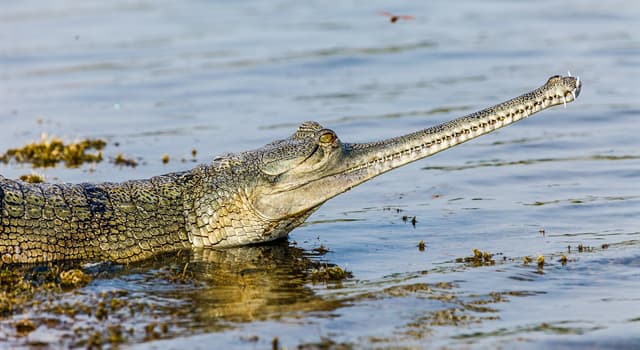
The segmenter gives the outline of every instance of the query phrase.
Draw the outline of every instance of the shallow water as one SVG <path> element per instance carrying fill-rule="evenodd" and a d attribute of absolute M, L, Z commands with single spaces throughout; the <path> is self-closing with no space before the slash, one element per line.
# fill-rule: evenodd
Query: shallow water
<path fill-rule="evenodd" d="M 317 120 L 348 142 L 368 141 L 403 134 L 489 106 L 541 85 L 551 75 L 570 71 L 585 83 L 578 102 L 544 112 L 523 122 L 382 176 L 327 203 L 283 243 L 218 252 L 194 251 L 130 266 L 101 266 L 90 268 L 95 278 L 87 287 L 59 295 L 50 304 L 96 303 L 116 295 L 130 305 L 142 305 L 135 314 L 114 311 L 105 321 L 88 315 L 61 317 L 41 306 L 0 320 L 0 347 L 83 346 L 94 331 L 104 334 L 115 324 L 123 325 L 126 345 L 142 348 L 266 348 L 277 336 L 280 347 L 469 347 L 538 348 L 631 347 L 640 344 L 640 159 L 638 80 L 640 76 L 640 3 L 624 1 L 496 1 L 418 2 L 392 6 L 382 1 L 336 3 L 283 1 L 234 3 L 191 1 L 40 2 L 31 0 L 4 4 L 0 17 L 0 150 L 38 140 L 43 132 L 69 140 L 99 136 L 109 142 L 104 155 L 112 158 L 121 152 L 140 161 L 138 168 L 118 167 L 108 162 L 74 169 L 37 169 L 53 182 L 97 182 L 142 178 L 195 166 L 190 151 L 197 148 L 196 162 L 206 162 L 216 155 L 250 149 L 289 135 L 302 120 Z M 320 263 L 334 264 L 352 271 L 353 277 L 341 283 L 313 283 L 310 271 Z M 457 260 L 472 255 L 475 248 L 494 253 L 495 266 Z M 0 174 L 12 179 L 32 171 L 28 165 L 0 164 Z M 40 327 L 28 335 L 16 335 L 14 322 L 27 316 Z M 392 24 L 379 11 L 416 16 Z M 544 254 L 545 266 L 539 269 L 534 259 Z M 186 271 L 189 277 L 184 283 L 173 278 Z M 165 152 L 172 158 L 167 165 L 160 160 Z M 425 252 L 416 247 L 420 240 L 427 242 Z M 151 323 L 158 325 L 150 334 L 144 327 Z M 312 250 L 322 245 L 330 250 L 324 253 Z M 524 256 L 533 257 L 534 263 L 523 264 Z M 565 266 L 559 262 L 562 253 L 569 259 Z M 402 219 L 416 217 L 415 227 Z"/>

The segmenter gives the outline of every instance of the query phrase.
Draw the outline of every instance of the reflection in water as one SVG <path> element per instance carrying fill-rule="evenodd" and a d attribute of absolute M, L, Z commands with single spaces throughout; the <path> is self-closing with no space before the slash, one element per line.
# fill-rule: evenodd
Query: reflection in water
<path fill-rule="evenodd" d="M 10 346 L 43 345 L 70 347 L 101 345 L 133 344 L 159 339 L 187 338 L 191 335 L 207 333 L 214 335 L 261 321 L 282 321 L 289 324 L 301 319 L 304 324 L 318 322 L 352 314 L 356 317 L 363 306 L 390 303 L 413 305 L 411 312 L 395 313 L 382 310 L 367 316 L 387 320 L 393 325 L 393 332 L 362 337 L 371 343 L 392 345 L 403 344 L 410 345 L 421 344 L 434 334 L 459 329 L 454 338 L 466 341 L 476 341 L 487 338 L 539 332 L 561 334 L 576 334 L 596 329 L 597 325 L 586 326 L 565 320 L 553 323 L 533 321 L 526 325 L 472 332 L 463 330 L 501 321 L 505 304 L 515 299 L 545 296 L 545 290 L 517 289 L 496 285 L 479 293 L 478 288 L 467 289 L 468 282 L 461 277 L 474 270 L 529 284 L 545 279 L 557 279 L 567 272 L 564 264 L 557 262 L 559 255 L 548 254 L 549 264 L 543 268 L 521 264 L 523 259 L 505 257 L 496 260 L 495 264 L 476 264 L 465 260 L 444 262 L 425 270 L 395 274 L 373 280 L 336 280 L 314 285 L 314 272 L 327 264 L 323 259 L 324 250 L 307 251 L 291 245 L 285 240 L 266 245 L 221 250 L 201 249 L 181 251 L 177 254 L 156 257 L 127 266 L 108 264 L 84 267 L 94 277 L 90 285 L 69 291 L 58 290 L 51 287 L 51 270 L 41 267 L 20 268 L 31 284 L 41 286 L 29 300 L 0 315 L 0 338 Z M 578 260 L 594 253 L 637 245 L 637 239 L 584 250 L 571 249 L 569 264 L 574 270 Z M 21 322 L 27 318 L 33 327 L 26 333 Z"/>
<path fill-rule="evenodd" d="M 32 267 L 24 272 L 31 282 L 43 286 L 35 292 L 32 299 L 5 319 L 0 318 L 0 335 L 13 346 L 38 343 L 43 345 L 80 346 L 128 344 L 158 339 L 168 339 L 206 332 L 222 332 L 255 321 L 307 318 L 311 315 L 317 318 L 333 317 L 337 309 L 390 298 L 428 301 L 426 308 L 409 319 L 398 334 L 402 339 L 417 339 L 432 331 L 436 326 L 462 326 L 496 318 L 498 311 L 485 305 L 506 301 L 504 293 L 497 292 L 487 295 L 467 295 L 458 290 L 456 283 L 446 282 L 427 283 L 420 281 L 431 272 L 425 271 L 403 275 L 396 275 L 376 281 L 354 281 L 344 285 L 349 288 L 341 288 L 343 280 L 326 281 L 322 284 L 314 285 L 315 273 L 328 264 L 321 259 L 326 249 L 311 252 L 292 246 L 284 240 L 272 244 L 221 250 L 201 249 L 181 251 L 177 254 L 160 256 L 127 266 L 106 264 L 84 267 L 94 278 L 88 286 L 69 291 L 53 290 L 47 282 L 57 273 L 42 267 Z M 18 327 L 17 321 L 29 318 L 34 328 L 26 333 Z M 382 342 L 399 340 L 395 338 L 376 339 Z M 328 285 L 332 291 L 323 290 Z"/>
<path fill-rule="evenodd" d="M 189 296 L 191 304 L 199 306 L 197 320 L 205 323 L 222 319 L 233 322 L 248 322 L 256 320 L 276 319 L 284 317 L 294 317 L 301 312 L 324 311 L 333 310 L 343 305 L 341 301 L 323 298 L 317 295 L 310 286 L 312 272 L 323 265 L 318 260 L 310 258 L 308 254 L 300 248 L 290 247 L 287 241 L 265 246 L 243 247 L 226 250 L 199 250 L 195 252 L 191 263 L 195 265 L 192 270 L 199 280 L 205 283 L 206 287 Z"/>
<path fill-rule="evenodd" d="M 104 264 L 84 267 L 94 278 L 89 286 L 69 291 L 56 288 L 50 283 L 58 273 L 57 267 L 49 268 L 40 266 L 21 269 L 28 283 L 38 285 L 31 298 L 9 311 L 0 314 L 0 340 L 5 340 L 16 346 L 35 343 L 60 346 L 88 346 L 102 344 L 132 343 L 163 338 L 173 338 L 206 331 L 219 332 L 251 321 L 301 317 L 310 312 L 315 313 L 334 310 L 344 305 L 344 300 L 321 296 L 315 293 L 311 281 L 318 270 L 328 265 L 319 258 L 320 254 L 314 254 L 292 246 L 286 240 L 267 245 L 220 250 L 203 249 L 182 251 L 177 254 L 160 256 L 127 266 Z M 29 319 L 32 326 L 26 334 L 19 321 Z M 324 281 L 337 287 L 342 280 Z M 68 265 L 62 269 L 77 267 Z M 16 282 L 16 288 L 23 284 Z"/>

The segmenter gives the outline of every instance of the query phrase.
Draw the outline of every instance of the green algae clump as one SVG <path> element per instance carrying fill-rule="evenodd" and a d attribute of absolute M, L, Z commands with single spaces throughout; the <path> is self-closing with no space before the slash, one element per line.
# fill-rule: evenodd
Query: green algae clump
<path fill-rule="evenodd" d="M 52 167 L 62 162 L 68 167 L 72 168 L 77 167 L 86 162 L 91 163 L 99 163 L 103 159 L 101 150 L 106 146 L 106 141 L 99 139 L 87 139 L 66 144 L 60 139 L 53 136 L 49 137 L 43 133 L 39 142 L 34 142 L 26 145 L 21 148 L 10 149 L 0 156 L 0 161 L 7 163 L 12 160 L 21 163 L 30 163 L 35 167 Z M 93 149 L 97 151 L 94 153 L 87 152 Z"/>

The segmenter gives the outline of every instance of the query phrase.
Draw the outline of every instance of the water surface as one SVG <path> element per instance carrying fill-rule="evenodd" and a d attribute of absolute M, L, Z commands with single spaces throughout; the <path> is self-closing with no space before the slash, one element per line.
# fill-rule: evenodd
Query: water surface
<path fill-rule="evenodd" d="M 122 325 L 126 345 L 141 348 L 266 348 L 276 336 L 282 347 L 449 348 L 483 347 L 536 348 L 632 347 L 640 343 L 640 157 L 638 80 L 640 76 L 640 4 L 626 1 L 436 1 L 395 4 L 380 1 L 327 3 L 318 1 L 223 2 L 183 1 L 42 2 L 30 0 L 4 4 L 0 20 L 0 150 L 17 147 L 51 134 L 70 140 L 97 137 L 107 139 L 106 158 L 122 153 L 141 162 L 136 168 L 117 167 L 108 162 L 74 169 L 37 169 L 53 182 L 114 181 L 146 177 L 193 167 L 192 148 L 198 151 L 195 161 L 203 163 L 220 154 L 251 149 L 290 134 L 302 120 L 315 120 L 335 130 L 345 142 L 369 141 L 414 131 L 488 106 L 542 85 L 550 75 L 572 72 L 585 82 L 580 98 L 565 109 L 558 107 L 508 128 L 382 176 L 327 203 L 283 243 L 230 250 L 185 252 L 130 266 L 101 266 L 88 268 L 95 278 L 87 287 L 58 295 L 37 307 L 0 319 L 0 347 L 85 346 L 90 335 L 100 333 L 108 347 L 109 326 Z M 61 304 L 109 302 L 118 297 L 137 312 L 114 308 L 107 319 L 99 320 L 93 315 L 61 316 L 50 310 Z M 311 272 L 323 264 L 338 265 L 352 272 L 353 277 L 339 283 L 314 283 Z M 32 172 L 30 165 L 0 164 L 0 174 L 11 179 Z M 475 249 L 494 253 L 495 265 L 466 261 Z M 28 335 L 15 334 L 15 322 L 28 317 L 39 327 Z M 392 24 L 379 11 L 415 16 Z M 542 269 L 534 262 L 539 254 L 546 258 Z M 424 252 L 416 247 L 421 239 L 427 243 Z M 172 160 L 164 165 L 161 159 L 166 152 Z M 559 260 L 563 254 L 569 259 L 565 266 Z"/>

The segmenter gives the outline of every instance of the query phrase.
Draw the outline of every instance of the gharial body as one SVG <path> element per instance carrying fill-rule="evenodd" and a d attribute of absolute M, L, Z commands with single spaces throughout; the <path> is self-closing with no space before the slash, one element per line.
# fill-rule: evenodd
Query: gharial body
<path fill-rule="evenodd" d="M 79 184 L 30 184 L 0 177 L 0 260 L 4 263 L 29 263 L 62 260 L 133 262 L 163 252 L 189 247 L 227 247 L 271 241 L 284 236 L 301 224 L 327 200 L 385 172 L 433 154 L 515 122 L 546 108 L 575 100 L 581 89 L 580 80 L 573 77 L 552 76 L 542 87 L 497 105 L 443 124 L 405 135 L 371 143 L 342 143 L 334 132 L 314 122 L 305 122 L 288 138 L 270 143 L 259 149 L 215 158 L 212 163 L 200 166 L 188 171 L 121 183 Z"/>

